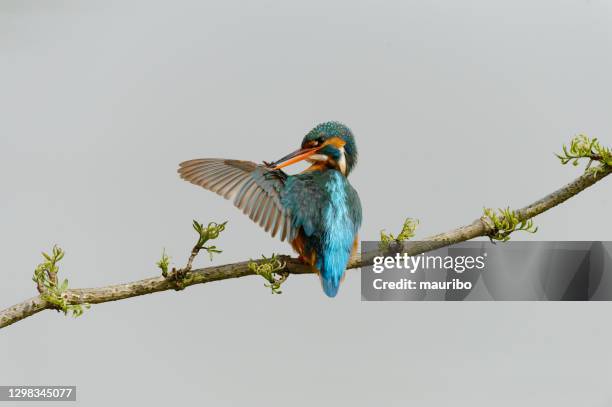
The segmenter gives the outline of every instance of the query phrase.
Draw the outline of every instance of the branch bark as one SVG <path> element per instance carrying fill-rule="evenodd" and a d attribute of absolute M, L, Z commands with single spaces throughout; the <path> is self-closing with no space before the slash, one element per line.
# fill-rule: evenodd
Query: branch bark
<path fill-rule="evenodd" d="M 160 276 L 127 283 L 94 288 L 68 289 L 63 293 L 69 304 L 95 304 L 120 300 L 167 290 L 184 288 L 188 286 L 233 278 L 239 278 L 255 274 L 248 267 L 249 261 L 190 270 L 187 280 L 183 280 L 179 286 L 171 279 Z M 606 177 L 612 172 L 612 167 L 608 166 L 595 174 L 586 173 L 548 195 L 516 211 L 521 221 L 530 219 L 560 204 Z M 493 231 L 493 225 L 481 217 L 468 224 L 446 232 L 425 238 L 417 242 L 410 242 L 405 249 L 409 255 L 419 254 L 475 238 L 490 235 Z M 39 295 L 0 311 L 0 329 L 47 309 L 54 309 L 54 306 L 46 301 Z M 350 260 L 347 269 L 352 269 L 372 265 L 374 257 L 383 254 L 378 250 L 367 253 L 362 257 L 359 253 Z M 311 269 L 295 258 L 283 255 L 282 260 L 286 262 L 286 271 L 292 274 L 303 274 L 312 273 Z"/>

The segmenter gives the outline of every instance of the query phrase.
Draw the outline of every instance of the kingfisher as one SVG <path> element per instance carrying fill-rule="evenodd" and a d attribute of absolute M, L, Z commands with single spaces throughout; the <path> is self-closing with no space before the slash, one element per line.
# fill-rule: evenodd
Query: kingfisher
<path fill-rule="evenodd" d="M 180 163 L 178 171 L 181 178 L 233 201 L 234 205 L 273 236 L 278 235 L 282 241 L 287 240 L 303 262 L 310 266 L 319 276 L 323 290 L 328 297 L 335 297 L 343 279 L 347 263 L 357 247 L 359 230 L 362 220 L 362 211 L 359 196 L 347 179 L 357 162 L 357 149 L 354 137 L 350 129 L 339 122 L 326 122 L 316 126 L 305 135 L 299 149 L 274 162 L 258 164 L 248 161 L 229 159 L 207 158 L 190 160 Z M 302 172 L 292 175 L 285 173 L 282 168 L 304 160 L 311 164 Z"/>

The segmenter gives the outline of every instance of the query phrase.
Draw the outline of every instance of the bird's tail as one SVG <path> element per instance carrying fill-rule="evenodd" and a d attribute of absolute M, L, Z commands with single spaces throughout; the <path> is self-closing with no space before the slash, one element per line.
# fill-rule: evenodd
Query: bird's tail
<path fill-rule="evenodd" d="M 344 278 L 345 268 L 348 261 L 348 255 L 342 255 L 342 253 L 334 253 L 335 255 L 318 254 L 314 251 L 309 252 L 304 250 L 304 246 L 299 246 L 300 240 L 296 238 L 292 243 L 293 247 L 300 253 L 300 257 L 305 263 L 310 264 L 313 269 L 319 276 L 324 293 L 329 297 L 333 298 L 337 295 L 340 286 Z"/>
<path fill-rule="evenodd" d="M 345 272 L 345 267 L 348 260 L 345 256 L 337 256 L 324 256 L 317 261 L 316 268 L 320 271 L 318 272 L 323 290 L 328 297 L 335 297 L 344 278 Z"/>
<path fill-rule="evenodd" d="M 323 290 L 327 296 L 332 298 L 336 296 L 339 290 L 341 279 L 334 278 L 333 276 L 324 277 L 322 273 L 319 273 L 320 279 L 322 286 Z"/>

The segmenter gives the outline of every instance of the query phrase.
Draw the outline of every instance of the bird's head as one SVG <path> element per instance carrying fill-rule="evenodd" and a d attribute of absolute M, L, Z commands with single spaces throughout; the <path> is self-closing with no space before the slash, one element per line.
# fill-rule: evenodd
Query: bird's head
<path fill-rule="evenodd" d="M 316 126 L 304 137 L 300 149 L 290 154 L 271 164 L 276 170 L 300 161 L 306 160 L 316 165 L 336 169 L 346 176 L 347 176 L 357 163 L 357 150 L 354 138 L 350 129 L 341 123 L 335 122 L 326 122 Z"/>

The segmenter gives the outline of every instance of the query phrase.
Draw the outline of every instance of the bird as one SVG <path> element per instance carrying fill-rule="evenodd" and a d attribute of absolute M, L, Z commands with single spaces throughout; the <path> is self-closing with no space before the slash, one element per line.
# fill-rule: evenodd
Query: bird
<path fill-rule="evenodd" d="M 358 193 L 349 182 L 347 178 L 357 163 L 358 153 L 353 133 L 347 126 L 338 122 L 332 121 L 318 124 L 304 136 L 300 148 L 276 161 L 259 164 L 249 161 L 230 159 L 210 158 L 194 159 L 180 163 L 178 171 L 181 178 L 233 201 L 234 205 L 272 235 L 288 241 L 304 263 L 311 267 L 319 276 L 324 293 L 329 297 L 335 297 L 343 280 L 347 263 L 358 247 L 358 232 L 362 222 L 362 208 Z M 311 164 L 307 169 L 294 175 L 288 174 L 281 169 L 304 160 Z"/>

